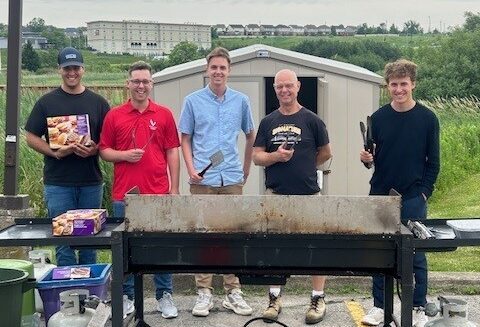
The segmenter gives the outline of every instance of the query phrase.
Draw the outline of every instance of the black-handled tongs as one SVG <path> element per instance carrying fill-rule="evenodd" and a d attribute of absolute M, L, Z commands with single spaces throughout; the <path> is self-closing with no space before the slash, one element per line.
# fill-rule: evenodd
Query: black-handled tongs
<path fill-rule="evenodd" d="M 364 146 L 365 151 L 367 151 L 372 154 L 373 154 L 374 150 L 374 144 L 372 134 L 372 127 L 371 116 L 367 116 L 367 127 L 365 127 L 365 125 L 361 120 L 360 123 L 360 128 L 363 140 Z M 372 163 L 364 163 L 364 164 L 367 168 L 371 168 L 372 167 Z"/>

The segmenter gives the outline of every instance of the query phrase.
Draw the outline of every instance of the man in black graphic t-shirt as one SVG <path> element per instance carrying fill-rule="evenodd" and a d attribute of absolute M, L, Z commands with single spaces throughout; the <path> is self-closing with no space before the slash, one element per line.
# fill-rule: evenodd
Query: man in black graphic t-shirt
<path fill-rule="evenodd" d="M 279 108 L 264 118 L 260 123 L 254 146 L 253 157 L 254 164 L 265 167 L 267 194 L 300 195 L 311 195 L 318 194 L 320 190 L 317 181 L 317 166 L 322 164 L 332 157 L 327 130 L 322 120 L 316 115 L 299 104 L 297 98 L 301 86 L 295 73 L 290 70 L 281 70 L 276 74 L 274 88 L 280 104 Z M 313 324 L 323 320 L 325 313 L 324 288 L 325 276 L 312 276 L 312 284 L 313 288 L 310 307 L 305 318 L 306 323 Z M 271 286 L 269 293 L 269 305 L 263 314 L 264 318 L 276 320 L 281 310 L 280 291 L 280 286 Z"/>
<path fill-rule="evenodd" d="M 74 209 L 97 208 L 101 206 L 103 191 L 103 181 L 99 165 L 97 144 L 99 140 L 104 117 L 109 109 L 107 101 L 99 95 L 85 88 L 81 82 L 84 72 L 83 57 L 79 51 L 70 47 L 61 50 L 58 56 L 59 73 L 62 79 L 62 83 L 60 87 L 42 96 L 34 106 L 25 127 L 27 144 L 36 151 L 44 155 L 44 197 L 48 211 L 48 216 L 52 218 L 68 210 Z M 50 123 L 59 117 L 73 115 L 88 115 L 88 120 L 91 140 L 84 144 L 70 141 L 76 138 L 76 131 L 70 122 L 68 127 L 63 128 L 58 125 L 48 131 L 47 117 Z M 57 265 L 62 266 L 77 264 L 75 253 L 69 246 L 59 246 L 56 250 Z M 94 249 L 79 250 L 78 264 L 92 264 L 96 262 L 96 255 Z M 50 143 L 54 137 L 57 145 L 53 150 Z"/>

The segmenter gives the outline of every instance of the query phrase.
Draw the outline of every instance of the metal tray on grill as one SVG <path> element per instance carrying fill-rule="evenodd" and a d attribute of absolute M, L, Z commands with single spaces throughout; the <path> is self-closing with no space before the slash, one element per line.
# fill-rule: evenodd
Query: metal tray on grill
<path fill-rule="evenodd" d="M 449 220 L 445 223 L 452 228 L 454 232 L 456 237 L 460 239 L 476 239 L 480 238 L 480 220 L 470 219 L 456 219 L 452 220 Z"/>

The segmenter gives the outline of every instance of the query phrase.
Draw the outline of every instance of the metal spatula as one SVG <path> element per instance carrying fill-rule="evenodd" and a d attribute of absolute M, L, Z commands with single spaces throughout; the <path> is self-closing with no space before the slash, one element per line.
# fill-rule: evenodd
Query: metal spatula
<path fill-rule="evenodd" d="M 222 151 L 220 150 L 216 152 L 211 156 L 209 157 L 210 161 L 210 164 L 201 171 L 198 175 L 201 177 L 205 174 L 207 170 L 213 167 L 215 167 L 222 163 L 224 161 L 224 157 Z"/>

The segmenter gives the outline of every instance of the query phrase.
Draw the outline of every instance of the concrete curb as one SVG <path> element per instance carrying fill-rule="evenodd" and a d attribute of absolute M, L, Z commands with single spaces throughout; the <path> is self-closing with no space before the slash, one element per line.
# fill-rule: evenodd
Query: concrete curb
<path fill-rule="evenodd" d="M 479 294 L 480 290 L 480 273 L 456 272 L 429 272 L 429 293 L 446 293 L 457 294 L 472 293 Z M 360 293 L 370 294 L 371 288 L 371 277 L 367 276 L 327 276 L 326 292 L 335 294 Z M 175 274 L 173 277 L 174 293 L 185 294 L 194 294 L 196 290 L 193 274 Z M 309 276 L 292 276 L 287 280 L 286 291 L 293 292 L 300 292 L 306 290 L 311 290 L 311 280 Z M 145 276 L 144 281 L 144 288 L 145 294 L 154 294 L 155 289 L 152 280 L 149 276 Z M 220 275 L 215 275 L 213 281 L 213 286 L 216 292 L 222 292 L 223 286 L 223 281 Z M 246 285 L 242 288 L 248 292 L 260 292 L 268 286 L 254 285 Z"/>

